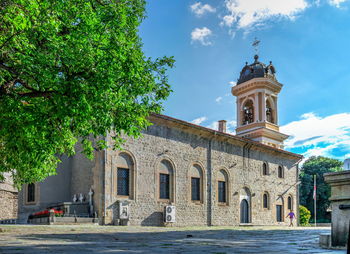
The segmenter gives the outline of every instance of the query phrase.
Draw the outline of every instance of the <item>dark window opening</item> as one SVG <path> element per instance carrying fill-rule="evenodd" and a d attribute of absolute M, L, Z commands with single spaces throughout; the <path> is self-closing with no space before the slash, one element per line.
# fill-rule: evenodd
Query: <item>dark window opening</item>
<path fill-rule="evenodd" d="M 117 195 L 129 196 L 129 169 L 123 168 L 118 168 L 117 175 Z"/>
<path fill-rule="evenodd" d="M 192 200 L 195 201 L 200 201 L 200 178 L 198 178 L 192 177 L 191 180 L 191 192 Z"/>
<path fill-rule="evenodd" d="M 290 197 L 288 197 L 288 209 L 291 210 L 292 208 L 292 198 Z"/>
<path fill-rule="evenodd" d="M 283 174 L 283 170 L 282 166 L 279 166 L 278 169 L 278 176 L 279 178 L 283 178 L 284 177 Z"/>
<path fill-rule="evenodd" d="M 253 103 L 250 99 L 248 102 L 246 102 L 243 108 L 243 119 L 242 124 L 244 125 L 249 124 L 254 122 L 254 108 Z"/>
<path fill-rule="evenodd" d="M 265 163 L 263 163 L 263 175 L 268 175 L 267 164 Z"/>
<path fill-rule="evenodd" d="M 35 202 L 35 184 L 31 183 L 32 184 L 28 184 L 27 193 L 27 202 Z"/>
<path fill-rule="evenodd" d="M 160 182 L 160 199 L 170 199 L 170 178 L 169 174 L 163 174 L 161 173 L 159 178 Z"/>
<path fill-rule="evenodd" d="M 265 194 L 263 196 L 263 208 L 268 208 L 268 196 L 269 195 Z"/>
<path fill-rule="evenodd" d="M 219 181 L 218 184 L 218 201 L 221 202 L 225 203 L 226 201 L 226 182 L 222 181 Z"/>

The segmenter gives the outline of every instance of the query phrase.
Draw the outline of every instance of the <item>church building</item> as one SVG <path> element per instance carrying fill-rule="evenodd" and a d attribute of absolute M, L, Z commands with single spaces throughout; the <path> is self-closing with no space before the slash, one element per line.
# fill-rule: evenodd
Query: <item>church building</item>
<path fill-rule="evenodd" d="M 210 129 L 164 115 L 153 114 L 148 117 L 153 125 L 142 131 L 143 137 L 136 139 L 127 136 L 122 150 L 106 149 L 95 153 L 95 160 L 89 161 L 78 151 L 74 157 L 63 158 L 55 176 L 50 176 L 44 182 L 24 186 L 19 195 L 19 220 L 26 222 L 30 214 L 48 208 L 62 209 L 66 215 L 79 216 L 79 212 L 99 219 L 100 224 L 157 226 L 164 225 L 184 226 L 195 225 L 287 225 L 286 216 L 291 209 L 298 214 L 298 164 L 303 156 L 283 150 L 283 141 L 289 137 L 279 131 L 278 120 L 278 95 L 283 85 L 277 81 L 274 65 L 261 63 L 256 55 L 252 64 L 246 64 L 241 71 L 237 84 L 232 89 L 232 95 L 236 97 L 237 109 L 237 122 L 236 135 L 226 133 L 226 120 L 219 121 L 218 130 Z M 112 138 L 107 134 L 106 139 L 112 148 Z"/>

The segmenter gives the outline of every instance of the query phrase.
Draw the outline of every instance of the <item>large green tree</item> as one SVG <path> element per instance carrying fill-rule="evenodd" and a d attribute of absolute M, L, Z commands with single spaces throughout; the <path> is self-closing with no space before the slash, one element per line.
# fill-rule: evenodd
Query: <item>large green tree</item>
<path fill-rule="evenodd" d="M 300 187 L 300 204 L 306 207 L 312 214 L 312 218 L 314 218 L 314 202 L 313 195 L 314 179 L 314 175 L 316 175 L 316 179 L 317 189 L 316 193 L 317 207 L 317 219 L 326 219 L 326 211 L 330 204 L 329 200 L 330 194 L 330 187 L 324 180 L 323 174 L 329 172 L 334 172 L 342 170 L 342 162 L 338 160 L 330 158 L 319 156 L 317 157 L 313 156 L 306 160 L 302 167 L 300 173 L 301 186 Z"/>
<path fill-rule="evenodd" d="M 60 154 L 73 155 L 76 142 L 81 141 L 86 155 L 92 159 L 94 149 L 100 149 L 106 146 L 103 137 L 107 132 L 114 131 L 117 146 L 121 142 L 120 133 L 138 137 L 141 129 L 148 126 L 147 116 L 152 112 L 160 112 L 163 100 L 171 93 L 166 74 L 166 69 L 173 66 L 173 59 L 165 57 L 154 60 L 145 57 L 137 28 L 145 17 L 145 0 L 1 0 L 0 5 L 0 179 L 4 172 L 13 172 L 14 179 L 18 186 L 24 183 L 39 181 L 55 173 Z M 96 142 L 90 142 L 91 138 L 95 138 Z"/>

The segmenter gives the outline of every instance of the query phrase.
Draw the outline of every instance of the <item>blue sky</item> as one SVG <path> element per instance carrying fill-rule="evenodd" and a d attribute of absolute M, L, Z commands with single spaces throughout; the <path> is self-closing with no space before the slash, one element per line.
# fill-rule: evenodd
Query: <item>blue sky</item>
<path fill-rule="evenodd" d="M 323 155 L 343 160 L 350 155 L 350 0 L 218 0 L 196 1 L 172 0 L 147 0 L 147 18 L 140 27 L 140 32 L 144 45 L 145 54 L 150 57 L 173 56 L 176 61 L 175 68 L 169 71 L 169 81 L 174 91 L 164 105 L 164 114 L 208 127 L 214 128 L 217 121 L 223 119 L 228 120 L 230 132 L 235 132 L 236 108 L 235 98 L 230 93 L 231 87 L 236 82 L 240 72 L 246 61 L 252 63 L 255 52 L 251 44 L 256 36 L 261 42 L 259 48 L 259 60 L 266 63 L 271 60 L 276 68 L 278 81 L 284 85 L 279 97 L 279 123 L 281 131 L 291 136 L 285 143 L 287 150 L 302 154 L 307 157 L 313 155 Z"/>

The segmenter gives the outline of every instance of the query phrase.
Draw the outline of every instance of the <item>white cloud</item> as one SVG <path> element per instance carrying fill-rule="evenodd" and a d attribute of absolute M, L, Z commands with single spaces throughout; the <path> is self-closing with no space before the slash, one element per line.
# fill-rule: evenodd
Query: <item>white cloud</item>
<path fill-rule="evenodd" d="M 229 82 L 230 86 L 234 86 L 238 83 L 235 81 L 231 81 Z"/>
<path fill-rule="evenodd" d="M 220 101 L 224 98 L 220 96 L 218 97 L 214 100 L 218 103 L 220 103 Z"/>
<path fill-rule="evenodd" d="M 350 113 L 344 113 L 327 116 L 323 118 L 318 116 L 313 113 L 306 113 L 301 116 L 301 120 L 292 122 L 281 127 L 281 132 L 288 134 L 290 137 L 285 143 L 285 148 L 301 148 L 305 150 L 304 157 L 315 156 L 322 156 L 337 157 L 332 152 L 333 149 L 338 149 L 345 150 L 345 152 L 350 152 Z"/>
<path fill-rule="evenodd" d="M 343 3 L 347 1 L 348 0 L 328 0 L 329 4 L 338 8 L 342 7 L 340 5 Z"/>
<path fill-rule="evenodd" d="M 222 21 L 221 24 L 230 27 L 235 27 L 238 29 L 247 29 L 249 30 L 252 26 L 257 27 L 263 26 L 267 20 L 274 18 L 284 18 L 292 20 L 296 18 L 299 13 L 300 13 L 308 7 L 308 3 L 304 0 L 287 0 L 283 1 L 279 0 L 226 0 L 225 4 L 228 14 L 222 17 Z M 329 0 L 332 1 L 345 1 L 343 0 Z"/>
<path fill-rule="evenodd" d="M 197 41 L 203 45 L 205 46 L 212 45 L 212 43 L 209 39 L 212 35 L 212 31 L 206 27 L 202 27 L 204 28 L 195 28 L 191 33 L 191 37 L 192 43 L 196 41 Z"/>
<path fill-rule="evenodd" d="M 207 13 L 213 13 L 217 10 L 208 4 L 202 4 L 201 2 L 197 2 L 190 6 L 191 11 L 198 17 L 200 17 Z"/>
<path fill-rule="evenodd" d="M 203 122 L 207 120 L 207 117 L 203 116 L 204 117 L 200 117 L 195 119 L 190 122 L 197 125 L 199 125 Z"/>

